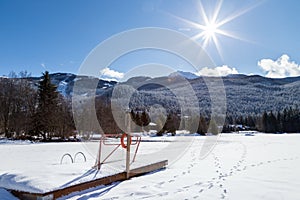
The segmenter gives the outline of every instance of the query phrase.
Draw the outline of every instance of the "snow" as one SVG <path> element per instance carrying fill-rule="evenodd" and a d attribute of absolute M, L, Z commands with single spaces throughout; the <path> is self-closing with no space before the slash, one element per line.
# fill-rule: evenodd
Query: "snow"
<path fill-rule="evenodd" d="M 177 71 L 178 72 L 174 72 L 169 75 L 170 77 L 174 77 L 179 76 L 183 77 L 187 79 L 194 79 L 199 78 L 199 76 L 191 72 Z"/>
<path fill-rule="evenodd" d="M 63 96 L 67 96 L 66 90 L 68 86 L 68 83 L 64 81 L 61 81 L 58 85 L 57 91 L 58 90 Z"/>
<path fill-rule="evenodd" d="M 300 164 L 299 160 L 300 156 L 299 134 L 257 134 L 253 137 L 248 137 L 243 134 L 223 134 L 219 137 L 211 136 L 197 136 L 193 137 L 177 136 L 156 137 L 144 136 L 142 140 L 154 142 L 142 142 L 138 153 L 136 162 L 132 165 L 132 168 L 166 159 L 170 161 L 166 169 L 131 179 L 127 181 L 114 183 L 107 186 L 101 186 L 80 192 L 71 194 L 60 199 L 247 199 L 299 199 L 300 175 Z M 26 144 L 0 144 L 0 156 L 3 161 L 0 165 L 0 188 L 19 189 L 35 192 L 43 192 L 119 172 L 125 169 L 124 164 L 125 150 L 121 149 L 117 151 L 107 164 L 103 165 L 98 173 L 90 167 L 94 165 L 98 142 L 88 143 Z M 66 157 L 61 165 L 60 160 L 64 153 L 69 153 L 73 156 L 78 151 L 85 153 L 88 162 L 83 161 L 82 157 L 78 156 L 74 164 Z M 202 148 L 207 147 L 207 142 L 214 142 L 217 138 L 217 143 L 207 156 L 201 156 Z M 106 146 L 105 153 L 106 155 L 114 146 Z M 3 194 L 6 190 L 0 190 L 1 199 Z M 133 152 L 135 146 L 131 146 Z"/>
<path fill-rule="evenodd" d="M 108 86 L 105 88 L 109 87 L 112 87 L 113 85 L 109 83 L 104 83 L 105 86 Z"/>
<path fill-rule="evenodd" d="M 74 82 L 82 80 L 82 77 L 77 77 L 73 80 Z"/>
<path fill-rule="evenodd" d="M 31 144 L 34 143 L 28 140 L 10 140 L 2 138 L 0 138 L 0 145 L 11 145 L 9 144 L 20 145 Z"/>
<path fill-rule="evenodd" d="M 152 122 L 151 123 L 150 121 L 149 126 L 157 126 L 157 124 Z"/>
<path fill-rule="evenodd" d="M 5 162 L 1 163 L 0 172 L 0 186 L 8 189 L 12 189 L 33 192 L 46 192 L 58 187 L 70 181 L 74 177 L 82 175 L 84 171 L 83 169 L 90 169 L 91 165 L 90 161 L 85 163 L 81 162 L 70 164 L 66 164 L 69 160 L 65 159 L 63 164 L 61 166 L 60 161 L 61 157 L 66 153 L 70 153 L 72 156 L 79 151 L 84 151 L 83 146 L 77 143 L 61 143 L 55 144 L 49 143 L 47 144 L 34 144 L 20 145 L 16 144 L 8 145 L 0 145 L 0 156 Z M 92 160 L 88 156 L 88 161 Z"/>

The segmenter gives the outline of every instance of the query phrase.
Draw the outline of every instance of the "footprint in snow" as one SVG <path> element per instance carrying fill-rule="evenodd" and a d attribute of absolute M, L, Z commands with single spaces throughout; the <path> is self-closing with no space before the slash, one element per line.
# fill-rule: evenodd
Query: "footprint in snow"
<path fill-rule="evenodd" d="M 195 185 L 201 185 L 202 183 L 203 182 L 199 182 L 195 183 Z"/>
<path fill-rule="evenodd" d="M 183 189 L 179 189 L 174 193 L 180 193 L 184 191 Z"/>
<path fill-rule="evenodd" d="M 160 188 L 162 187 L 165 182 L 160 182 L 156 184 L 155 187 Z"/>
<path fill-rule="evenodd" d="M 157 195 L 161 196 L 165 196 L 168 195 L 168 192 L 164 192 Z"/>
<path fill-rule="evenodd" d="M 227 197 L 223 194 L 221 194 L 221 199 L 225 199 Z"/>

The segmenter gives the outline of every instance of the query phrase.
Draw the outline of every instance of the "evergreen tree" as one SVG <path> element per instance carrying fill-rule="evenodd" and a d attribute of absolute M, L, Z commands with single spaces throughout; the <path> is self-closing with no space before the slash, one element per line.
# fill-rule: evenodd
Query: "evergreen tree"
<path fill-rule="evenodd" d="M 52 84 L 50 79 L 49 72 L 47 71 L 43 74 L 42 78 L 39 83 L 38 88 L 38 105 L 36 113 L 34 117 L 35 127 L 35 133 L 38 134 L 42 134 L 44 140 L 48 137 L 46 136 L 51 137 L 54 133 L 57 126 L 57 120 L 56 116 L 58 109 L 58 92 L 56 91 L 57 87 L 53 84 Z"/>
<path fill-rule="evenodd" d="M 278 112 L 277 115 L 276 120 L 277 118 L 277 126 L 278 132 L 282 133 L 283 131 L 283 129 L 282 116 L 280 112 Z"/>
<path fill-rule="evenodd" d="M 150 121 L 150 117 L 149 116 L 146 112 L 147 111 L 143 111 L 141 115 L 141 119 L 140 122 L 141 120 L 141 125 L 144 130 L 144 127 L 149 125 Z"/>
<path fill-rule="evenodd" d="M 275 133 L 278 132 L 278 125 L 277 120 L 275 116 L 272 111 L 271 111 L 268 118 L 268 128 L 267 132 L 271 133 Z"/>
<path fill-rule="evenodd" d="M 207 123 L 205 119 L 202 115 L 200 115 L 198 128 L 197 133 L 201 135 L 205 135 L 205 132 L 206 134 L 208 130 L 208 126 Z"/>
<path fill-rule="evenodd" d="M 287 132 L 288 126 L 288 112 L 286 108 L 283 110 L 282 119 L 281 120 L 283 132 Z"/>
<path fill-rule="evenodd" d="M 130 114 L 132 121 L 136 122 L 134 121 L 136 121 L 136 114 L 133 109 L 131 109 Z"/>
<path fill-rule="evenodd" d="M 262 120 L 261 118 L 262 124 L 261 131 L 263 132 L 267 132 L 268 128 L 268 115 L 266 111 L 265 111 L 262 116 Z"/>
<path fill-rule="evenodd" d="M 175 136 L 176 135 L 176 131 L 178 128 L 180 124 L 180 119 L 176 113 L 172 113 L 168 114 L 166 121 L 163 128 L 156 134 L 159 136 L 161 136 L 163 133 L 168 132 L 172 134 L 172 136 Z"/>
<path fill-rule="evenodd" d="M 289 113 L 288 117 L 289 115 L 288 120 L 288 128 L 287 132 L 292 133 L 296 132 L 296 126 L 297 128 L 296 119 L 296 110 L 290 107 L 288 114 Z"/>

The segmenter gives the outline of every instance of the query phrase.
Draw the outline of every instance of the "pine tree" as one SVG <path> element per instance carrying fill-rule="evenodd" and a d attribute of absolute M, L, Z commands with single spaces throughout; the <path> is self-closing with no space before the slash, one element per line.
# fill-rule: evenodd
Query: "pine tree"
<path fill-rule="evenodd" d="M 138 130 L 139 131 L 143 131 L 143 124 L 141 118 L 141 114 L 138 110 L 135 116 L 135 122 L 137 126 Z"/>
<path fill-rule="evenodd" d="M 144 127 L 149 125 L 150 121 L 150 117 L 149 116 L 146 112 L 147 111 L 143 111 L 141 115 L 141 121 L 142 129 L 144 129 Z"/>
<path fill-rule="evenodd" d="M 264 132 L 267 132 L 268 128 L 268 116 L 267 112 L 264 112 L 262 116 L 262 128 L 260 129 Z"/>
<path fill-rule="evenodd" d="M 207 123 L 205 119 L 202 115 L 200 115 L 198 128 L 197 133 L 201 135 L 205 135 L 206 132 L 207 134 L 208 128 Z"/>
<path fill-rule="evenodd" d="M 172 134 L 172 136 L 175 136 L 176 135 L 176 131 L 178 128 L 180 124 L 180 119 L 176 113 L 169 113 L 167 117 L 166 121 L 163 128 L 157 133 L 157 135 L 161 136 L 163 133 L 168 132 Z"/>
<path fill-rule="evenodd" d="M 278 125 L 277 128 L 278 126 L 278 132 L 282 133 L 283 131 L 282 116 L 280 112 L 277 113 L 277 118 L 276 116 Z"/>
<path fill-rule="evenodd" d="M 278 132 L 278 125 L 277 120 L 275 116 L 272 111 L 271 111 L 268 118 L 268 128 L 267 132 L 271 133 L 275 133 Z"/>
<path fill-rule="evenodd" d="M 38 88 L 38 105 L 36 113 L 34 117 L 35 127 L 35 132 L 42 135 L 44 140 L 45 139 L 55 132 L 55 129 L 57 125 L 56 116 L 58 108 L 58 92 L 56 91 L 57 87 L 53 84 L 52 84 L 50 79 L 49 72 L 47 71 L 43 74 L 42 78 L 39 83 Z"/>

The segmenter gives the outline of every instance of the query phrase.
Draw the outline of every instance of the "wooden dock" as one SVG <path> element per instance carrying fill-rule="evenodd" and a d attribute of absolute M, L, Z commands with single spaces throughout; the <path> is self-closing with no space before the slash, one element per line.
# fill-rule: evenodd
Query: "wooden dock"
<path fill-rule="evenodd" d="M 32 193 L 21 191 L 10 190 L 12 194 L 19 198 L 23 200 L 53 200 L 63 196 L 65 196 L 74 192 L 79 192 L 85 190 L 102 185 L 108 185 L 114 182 L 124 181 L 127 180 L 127 173 L 125 172 L 120 172 L 122 173 L 115 174 L 110 176 L 104 177 L 87 182 L 78 184 L 63 188 L 52 191 L 45 193 Z M 168 162 L 169 161 L 166 160 L 144 166 L 130 170 L 129 178 L 140 176 L 157 170 L 163 169 L 167 166 Z"/>

